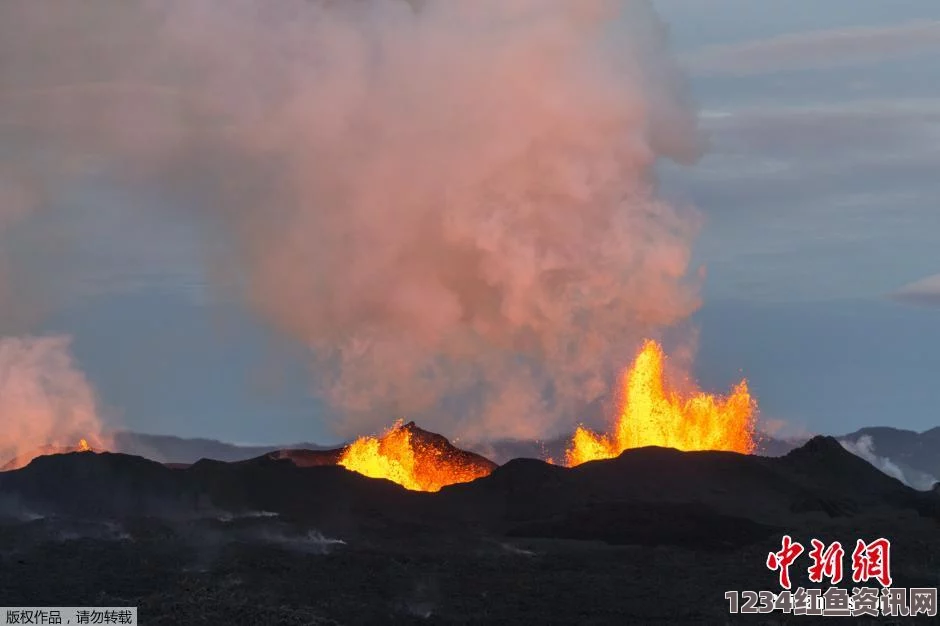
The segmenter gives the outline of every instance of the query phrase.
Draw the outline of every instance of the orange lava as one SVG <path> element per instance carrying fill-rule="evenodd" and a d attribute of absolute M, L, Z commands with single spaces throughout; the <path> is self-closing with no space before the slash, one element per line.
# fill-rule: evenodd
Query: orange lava
<path fill-rule="evenodd" d="M 723 450 L 752 454 L 755 448 L 754 427 L 757 405 L 749 393 L 746 381 L 742 380 L 726 398 L 698 391 L 685 396 L 669 388 L 664 379 L 665 354 L 656 341 L 647 340 L 629 369 L 624 375 L 623 394 L 614 432 L 607 434 L 596 434 L 582 427 L 577 429 L 566 454 L 566 465 L 573 466 L 589 461 L 616 457 L 626 449 L 647 446 L 671 447 L 681 450 Z"/>
<path fill-rule="evenodd" d="M 85 452 L 106 449 L 106 440 L 102 437 L 92 437 L 95 444 L 93 448 L 86 438 L 80 438 L 77 444 L 58 443 L 50 443 L 38 446 L 11 459 L 0 461 L 0 472 L 18 469 L 24 467 L 37 457 L 55 454 L 64 454 L 74 452 Z"/>
<path fill-rule="evenodd" d="M 379 437 L 370 436 L 360 437 L 347 447 L 340 458 L 339 464 L 351 470 L 372 478 L 384 478 L 397 483 L 410 490 L 434 492 L 447 485 L 471 481 L 489 474 L 489 469 L 462 463 L 457 459 L 447 457 L 446 450 L 430 444 L 425 445 L 413 439 L 411 431 L 404 427 L 400 419 L 392 428 Z"/>

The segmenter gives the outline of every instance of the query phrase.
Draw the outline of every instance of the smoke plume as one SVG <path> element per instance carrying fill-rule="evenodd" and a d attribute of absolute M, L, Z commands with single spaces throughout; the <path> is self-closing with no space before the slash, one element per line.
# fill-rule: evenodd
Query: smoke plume
<path fill-rule="evenodd" d="M 686 277 L 696 218 L 657 199 L 653 167 L 660 156 L 689 163 L 698 156 L 698 133 L 678 74 L 667 52 L 663 28 L 647 0 L 413 0 L 312 1 L 308 0 L 90 0 L 79 3 L 11 0 L 0 7 L 0 132 L 15 140 L 0 156 L 0 197 L 20 214 L 77 178 L 93 175 L 144 193 L 185 196 L 191 212 L 167 211 L 167 218 L 208 225 L 214 287 L 243 298 L 262 319 L 309 347 L 314 390 L 338 410 L 337 432 L 345 436 L 384 425 L 403 413 L 451 435 L 529 437 L 569 426 L 581 408 L 608 390 L 619 368 L 628 363 L 641 338 L 687 318 L 698 305 L 695 284 Z"/>
<path fill-rule="evenodd" d="M 16 465 L 26 464 L 38 452 L 48 452 L 76 448 L 81 439 L 86 439 L 89 446 L 101 448 L 104 444 L 94 393 L 90 385 L 70 356 L 68 337 L 59 336 L 0 338 L 0 422 L 4 426 L 0 431 L 0 467 L 17 459 Z"/>

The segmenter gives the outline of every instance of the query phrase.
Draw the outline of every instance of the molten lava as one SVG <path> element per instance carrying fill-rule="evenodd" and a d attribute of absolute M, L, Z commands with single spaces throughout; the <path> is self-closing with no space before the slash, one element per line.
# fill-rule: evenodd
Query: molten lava
<path fill-rule="evenodd" d="M 404 426 L 401 420 L 380 437 L 367 436 L 358 438 L 344 450 L 338 463 L 348 469 L 373 478 L 384 478 L 397 483 L 410 490 L 425 491 L 438 491 L 444 486 L 457 483 L 468 482 L 489 474 L 493 468 L 487 461 L 471 458 L 470 454 L 452 448 L 443 437 L 431 436 L 410 424 Z"/>
<path fill-rule="evenodd" d="M 741 381 L 727 398 L 698 392 L 685 396 L 669 388 L 664 381 L 665 356 L 659 343 L 647 340 L 624 377 L 622 398 L 614 432 L 606 435 L 596 434 L 582 427 L 577 429 L 565 457 L 569 467 L 589 461 L 615 457 L 627 449 L 646 446 L 672 447 L 681 450 L 721 450 L 751 453 L 755 450 L 754 423 L 757 406 L 749 393 L 746 381 Z"/>
<path fill-rule="evenodd" d="M 106 438 L 89 435 L 95 443 L 94 447 L 91 446 L 86 438 L 80 438 L 77 444 L 50 443 L 38 446 L 28 451 L 10 459 L 0 465 L 0 472 L 18 469 L 26 466 L 34 459 L 41 456 L 56 454 L 64 454 L 74 452 L 93 452 L 97 450 L 106 449 Z"/>

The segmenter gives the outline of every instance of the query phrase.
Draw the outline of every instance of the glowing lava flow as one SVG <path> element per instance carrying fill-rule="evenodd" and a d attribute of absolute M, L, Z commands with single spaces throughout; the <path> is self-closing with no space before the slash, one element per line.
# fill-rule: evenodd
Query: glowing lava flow
<path fill-rule="evenodd" d="M 447 485 L 470 481 L 489 474 L 492 468 L 458 458 L 457 453 L 447 449 L 446 440 L 420 440 L 409 425 L 403 426 L 401 419 L 381 437 L 366 436 L 358 438 L 344 450 L 338 463 L 348 469 L 372 478 L 384 478 L 397 483 L 410 490 L 425 491 L 437 491 Z"/>
<path fill-rule="evenodd" d="M 754 423 L 757 406 L 743 380 L 734 388 L 730 396 L 723 398 L 700 392 L 685 397 L 667 387 L 664 381 L 664 354 L 660 345 L 648 339 L 624 377 L 623 395 L 614 433 L 606 435 L 596 434 L 582 427 L 577 428 L 566 455 L 567 466 L 572 466 L 593 460 L 616 457 L 626 449 L 647 446 L 671 447 L 681 450 L 721 450 L 751 453 L 755 450 Z"/>
<path fill-rule="evenodd" d="M 77 451 L 85 452 L 86 451 L 90 451 L 91 449 L 86 439 L 82 438 L 79 442 L 78 446 Z"/>

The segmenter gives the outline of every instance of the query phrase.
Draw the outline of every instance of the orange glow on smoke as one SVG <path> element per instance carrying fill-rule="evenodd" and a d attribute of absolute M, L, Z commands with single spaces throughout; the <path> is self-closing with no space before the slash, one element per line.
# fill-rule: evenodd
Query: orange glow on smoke
<path fill-rule="evenodd" d="M 576 431 L 566 455 L 567 466 L 574 466 L 588 461 L 615 457 L 627 449 L 646 446 L 672 447 L 681 450 L 723 450 L 750 454 L 755 450 L 754 423 L 757 406 L 749 392 L 746 381 L 742 380 L 726 398 L 697 391 L 685 396 L 669 388 L 664 381 L 665 356 L 660 344 L 648 339 L 644 344 L 632 365 L 624 375 L 622 397 L 614 433 L 596 434 L 580 426 Z"/>
<path fill-rule="evenodd" d="M 447 458 L 445 450 L 431 444 L 423 444 L 413 439 L 412 434 L 399 420 L 392 428 L 379 437 L 370 436 L 360 437 L 347 447 L 338 463 L 351 470 L 372 478 L 384 478 L 416 491 L 437 491 L 447 485 L 471 481 L 489 474 L 488 469 L 462 463 L 455 459 Z"/>
<path fill-rule="evenodd" d="M 106 449 L 110 444 L 109 439 L 104 436 L 93 436 L 94 446 L 92 446 L 86 438 L 80 438 L 77 443 L 70 443 L 57 441 L 37 446 L 10 459 L 0 460 L 0 471 L 6 471 L 18 469 L 26 466 L 36 458 L 42 456 L 56 454 L 63 454 L 75 452 L 92 452 Z"/>

